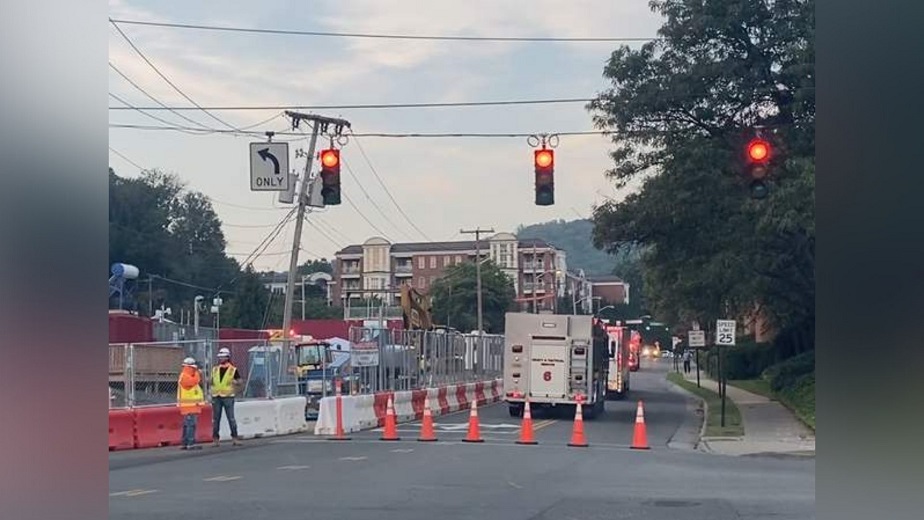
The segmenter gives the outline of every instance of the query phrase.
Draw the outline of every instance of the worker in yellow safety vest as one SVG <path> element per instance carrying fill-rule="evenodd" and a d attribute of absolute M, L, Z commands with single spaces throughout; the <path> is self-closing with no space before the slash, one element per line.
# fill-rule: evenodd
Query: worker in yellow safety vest
<path fill-rule="evenodd" d="M 220 444 L 220 427 L 223 410 L 227 416 L 232 439 L 235 446 L 241 444 L 238 432 L 234 411 L 236 391 L 242 384 L 240 373 L 231 361 L 230 349 L 221 348 L 217 356 L 219 364 L 212 368 L 211 381 L 211 388 L 213 415 L 213 445 L 217 448 Z"/>
<path fill-rule="evenodd" d="M 187 356 L 183 361 L 182 369 L 178 381 L 177 400 L 180 413 L 183 417 L 181 449 L 185 450 L 200 449 L 201 447 L 195 445 L 196 432 L 198 416 L 201 412 L 201 408 L 205 405 L 204 393 L 201 384 L 202 377 L 195 359 Z"/>

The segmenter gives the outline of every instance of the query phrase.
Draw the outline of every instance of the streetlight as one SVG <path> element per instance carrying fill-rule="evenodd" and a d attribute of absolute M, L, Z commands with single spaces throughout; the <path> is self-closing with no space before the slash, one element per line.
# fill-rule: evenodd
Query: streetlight
<path fill-rule="evenodd" d="M 201 295 L 197 295 L 194 299 L 194 332 L 198 340 L 199 334 L 199 324 L 200 322 L 199 318 L 201 305 L 205 297 Z"/>

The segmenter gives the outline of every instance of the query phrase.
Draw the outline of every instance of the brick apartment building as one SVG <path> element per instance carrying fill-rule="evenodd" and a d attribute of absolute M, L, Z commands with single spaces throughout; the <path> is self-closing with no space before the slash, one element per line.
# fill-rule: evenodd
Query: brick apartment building
<path fill-rule="evenodd" d="M 575 294 L 586 285 L 582 274 L 569 273 L 565 252 L 540 239 L 519 239 L 511 233 L 499 233 L 479 241 L 465 241 L 402 243 L 392 243 L 380 237 L 370 238 L 360 245 L 350 245 L 335 254 L 331 298 L 348 309 L 353 308 L 359 310 L 372 295 L 382 297 L 388 306 L 395 306 L 401 284 L 409 284 L 425 294 L 446 268 L 464 262 L 474 262 L 478 250 L 482 259 L 491 259 L 513 280 L 518 302 L 523 310 L 530 310 L 535 302 L 540 310 L 553 311 L 559 297 Z M 580 305 L 589 307 L 589 301 L 582 301 Z"/>

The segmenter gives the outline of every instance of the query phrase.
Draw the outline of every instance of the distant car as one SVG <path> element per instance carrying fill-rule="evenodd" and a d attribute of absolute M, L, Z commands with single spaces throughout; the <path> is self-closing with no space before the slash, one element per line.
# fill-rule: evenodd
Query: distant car
<path fill-rule="evenodd" d="M 654 345 L 645 345 L 642 349 L 642 358 L 648 358 L 653 359 L 661 357 L 661 349 Z"/>

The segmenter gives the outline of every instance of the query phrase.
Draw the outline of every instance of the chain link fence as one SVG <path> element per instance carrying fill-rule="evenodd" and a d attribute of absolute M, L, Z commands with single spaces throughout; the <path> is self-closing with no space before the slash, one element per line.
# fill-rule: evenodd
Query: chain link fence
<path fill-rule="evenodd" d="M 282 342 L 256 339 L 234 340 L 202 339 L 109 345 L 109 374 L 110 408 L 120 408 L 172 404 L 176 402 L 178 381 L 184 357 L 193 357 L 202 371 L 204 392 L 209 395 L 211 383 L 210 372 L 220 348 L 229 348 L 233 362 L 241 374 L 244 384 L 238 398 L 243 400 L 298 395 L 319 391 L 323 396 L 332 393 L 334 378 L 344 381 L 344 393 L 368 394 L 384 391 L 401 391 L 486 380 L 502 376 L 503 335 L 462 334 L 458 332 L 394 330 L 354 326 L 350 331 L 350 346 L 332 356 L 333 364 L 321 363 L 322 379 L 313 381 L 298 378 L 296 366 L 317 363 L 317 360 L 301 359 L 318 351 L 297 349 Z"/>

